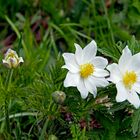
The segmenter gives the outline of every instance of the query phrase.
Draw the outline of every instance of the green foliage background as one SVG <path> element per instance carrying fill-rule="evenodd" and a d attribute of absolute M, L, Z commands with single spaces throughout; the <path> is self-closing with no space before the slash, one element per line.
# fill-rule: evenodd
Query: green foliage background
<path fill-rule="evenodd" d="M 115 86 L 112 84 L 102 90 L 102 88 L 98 89 L 98 94 L 95 99 L 89 94 L 88 99 L 82 100 L 76 88 L 64 88 L 63 83 L 67 71 L 61 68 L 64 63 L 62 56 L 63 52 L 75 52 L 74 43 L 78 43 L 83 47 L 93 39 L 98 43 L 98 55 L 102 55 L 108 59 L 110 63 L 117 62 L 125 45 L 127 44 L 134 54 L 140 51 L 140 44 L 139 40 L 140 34 L 139 30 L 140 26 L 140 4 L 139 0 L 55 0 L 26 0 L 22 1 L 18 0 L 0 0 L 0 47 L 1 53 L 0 58 L 1 62 L 3 58 L 5 50 L 10 47 L 17 51 L 19 55 L 23 57 L 25 62 L 21 66 L 14 70 L 9 92 L 7 92 L 5 83 L 8 73 L 8 69 L 3 66 L 2 63 L 0 65 L 0 139 L 5 140 L 9 139 L 20 140 L 58 140 L 118 140 L 140 140 L 140 109 L 137 110 L 126 101 L 122 103 L 116 103 L 115 99 L 116 93 Z M 55 102 L 52 97 L 52 93 L 56 91 L 63 91 L 66 95 L 66 99 L 62 105 Z M 4 103 L 5 105 L 5 99 L 9 100 L 8 105 L 11 133 L 9 134 L 6 129 Z M 91 121 L 94 117 L 94 126 L 97 122 L 101 125 L 98 127 L 91 127 Z M 84 128 L 80 128 L 83 121 L 84 123 Z M 10 36 L 14 37 L 9 39 Z"/>

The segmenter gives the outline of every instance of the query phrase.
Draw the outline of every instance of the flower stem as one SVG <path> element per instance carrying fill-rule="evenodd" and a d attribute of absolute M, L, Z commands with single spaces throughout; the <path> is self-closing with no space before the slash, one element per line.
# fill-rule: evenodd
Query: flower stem
<path fill-rule="evenodd" d="M 8 73 L 8 74 L 5 85 L 6 89 L 5 100 L 5 117 L 6 125 L 6 129 L 9 134 L 11 133 L 10 125 L 9 112 L 9 100 L 10 102 L 9 93 L 9 89 L 11 82 L 13 73 L 13 69 L 10 69 Z"/>
<path fill-rule="evenodd" d="M 14 69 L 10 69 L 8 77 L 7 86 L 7 92 L 9 89 L 9 87 L 11 83 L 13 73 Z"/>

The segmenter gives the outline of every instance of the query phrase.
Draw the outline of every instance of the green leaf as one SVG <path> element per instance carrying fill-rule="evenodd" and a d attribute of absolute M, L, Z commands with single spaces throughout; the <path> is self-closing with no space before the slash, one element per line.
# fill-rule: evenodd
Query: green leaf
<path fill-rule="evenodd" d="M 139 109 L 135 111 L 132 118 L 132 127 L 133 133 L 135 136 L 139 128 L 140 120 L 140 109 Z"/>

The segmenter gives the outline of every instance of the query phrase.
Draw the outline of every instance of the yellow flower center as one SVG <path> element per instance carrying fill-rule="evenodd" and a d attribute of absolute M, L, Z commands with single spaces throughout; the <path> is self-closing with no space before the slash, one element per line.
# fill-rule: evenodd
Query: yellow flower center
<path fill-rule="evenodd" d="M 125 86 L 126 87 L 130 89 L 131 89 L 131 88 L 133 85 L 137 80 L 137 76 L 135 72 L 133 71 L 129 72 L 127 70 L 123 77 L 123 82 Z"/>
<path fill-rule="evenodd" d="M 80 74 L 82 78 L 86 78 L 94 72 L 94 68 L 93 64 L 87 63 L 86 64 L 80 65 Z"/>

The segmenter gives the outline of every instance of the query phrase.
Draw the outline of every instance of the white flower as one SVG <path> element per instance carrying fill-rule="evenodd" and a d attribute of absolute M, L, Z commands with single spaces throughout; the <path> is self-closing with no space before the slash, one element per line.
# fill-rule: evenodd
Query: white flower
<path fill-rule="evenodd" d="M 67 87 L 74 86 L 72 87 L 77 87 L 80 93 L 82 98 L 86 98 L 88 96 L 88 92 L 89 92 L 95 96 L 93 97 L 96 97 L 97 89 L 97 87 L 104 87 L 108 85 L 108 81 L 104 78 L 109 75 L 108 71 L 104 70 L 104 69 L 108 63 L 107 59 L 103 58 L 104 57 L 95 56 L 97 51 L 97 46 L 95 41 L 91 41 L 83 50 L 78 44 L 75 44 L 76 50 L 75 54 L 71 53 L 64 53 L 63 56 L 65 61 L 65 65 L 61 68 L 65 68 L 69 70 L 67 74 L 66 78 L 64 81 L 64 86 Z"/>
<path fill-rule="evenodd" d="M 137 94 L 138 93 L 140 93 L 140 53 L 138 53 L 132 56 L 132 54 L 127 45 L 122 52 L 122 55 L 119 60 L 118 64 L 114 63 L 108 66 L 107 68 L 110 72 L 110 76 L 109 81 L 112 81 L 115 85 L 116 83 L 117 92 L 116 101 L 118 102 L 122 102 L 126 100 L 127 100 L 137 108 L 140 106 L 140 100 Z"/>
<path fill-rule="evenodd" d="M 8 50 L 5 54 L 5 58 L 2 60 L 3 64 L 7 66 L 9 68 L 16 68 L 21 62 L 25 62 L 24 61 L 22 57 L 18 57 L 17 53 L 16 52 L 16 51 L 11 50 L 13 49 L 8 49 Z"/>

